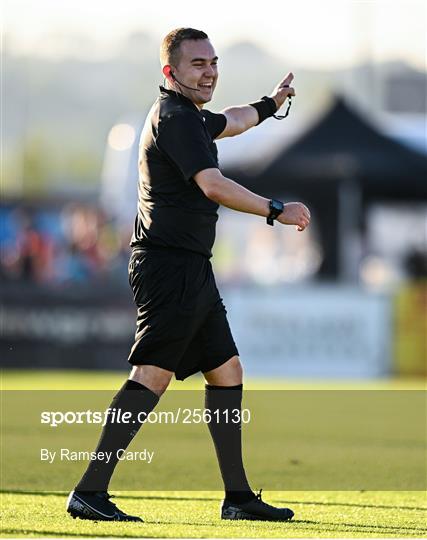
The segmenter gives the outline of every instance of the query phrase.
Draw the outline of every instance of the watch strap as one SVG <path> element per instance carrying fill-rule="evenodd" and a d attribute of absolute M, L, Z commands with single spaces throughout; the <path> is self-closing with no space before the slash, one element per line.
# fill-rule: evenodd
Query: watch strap
<path fill-rule="evenodd" d="M 267 217 L 267 224 L 273 226 L 274 224 L 274 220 L 283 212 L 284 204 L 280 201 L 273 199 L 271 199 L 269 203 L 269 207 L 270 211 L 269 215 Z"/>

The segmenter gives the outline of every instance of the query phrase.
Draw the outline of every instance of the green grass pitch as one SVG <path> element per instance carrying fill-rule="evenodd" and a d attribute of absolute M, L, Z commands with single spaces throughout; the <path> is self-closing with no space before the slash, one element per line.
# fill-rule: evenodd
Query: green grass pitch
<path fill-rule="evenodd" d="M 426 493 L 419 491 L 268 491 L 267 485 L 262 497 L 268 502 L 279 505 L 289 505 L 295 512 L 295 518 L 289 523 L 231 522 L 219 520 L 219 510 L 222 493 L 214 491 L 183 491 L 115 492 L 117 504 L 127 512 L 143 517 L 145 523 L 110 523 L 73 520 L 64 511 L 67 493 L 61 492 L 37 492 L 1 491 L 1 528 L 3 537 L 41 536 L 46 537 L 114 537 L 187 538 L 298 538 L 329 537 L 349 538 L 372 537 L 427 537 L 427 514 Z M 65 372 L 30 372 L 6 371 L 2 377 L 2 389 L 117 389 L 125 375 L 121 373 Z M 373 383 L 322 383 L 321 388 L 354 388 L 365 389 L 376 388 L 423 389 L 422 382 L 392 382 L 384 381 Z M 274 388 L 305 389 L 319 388 L 319 383 L 301 382 L 258 381 L 247 381 L 245 388 Z M 192 389 L 201 387 L 202 381 L 195 376 L 185 383 L 173 383 L 175 389 Z M 2 467 L 7 467 L 7 463 L 2 463 Z"/>

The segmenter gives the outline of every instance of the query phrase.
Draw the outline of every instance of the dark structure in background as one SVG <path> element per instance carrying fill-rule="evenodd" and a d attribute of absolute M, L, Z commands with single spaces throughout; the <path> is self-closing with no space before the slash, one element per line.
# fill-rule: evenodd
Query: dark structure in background
<path fill-rule="evenodd" d="M 352 278 L 352 242 L 355 236 L 363 234 L 365 211 L 370 204 L 377 202 L 418 202 L 427 201 L 427 157 L 381 134 L 364 118 L 349 107 L 342 98 L 337 98 L 332 106 L 311 130 L 277 156 L 262 170 L 251 176 L 239 169 L 227 170 L 226 173 L 247 187 L 267 197 L 272 196 L 289 200 L 302 200 L 308 204 L 318 225 L 324 258 L 318 275 L 320 279 Z"/>

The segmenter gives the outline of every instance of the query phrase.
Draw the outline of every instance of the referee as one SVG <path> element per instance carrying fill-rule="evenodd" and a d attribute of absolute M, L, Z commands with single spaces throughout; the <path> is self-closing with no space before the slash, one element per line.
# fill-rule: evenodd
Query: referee
<path fill-rule="evenodd" d="M 141 412 L 148 414 L 157 404 L 173 375 L 180 381 L 201 370 L 206 380 L 205 408 L 212 410 L 241 409 L 242 391 L 242 368 L 226 315 L 226 311 L 216 285 L 210 261 L 219 205 L 266 218 L 268 224 L 278 223 L 296 226 L 302 232 L 310 222 L 310 211 L 301 203 L 285 203 L 260 197 L 222 175 L 218 167 L 216 139 L 238 135 L 259 124 L 273 115 L 295 91 L 289 86 L 293 79 L 291 72 L 277 85 L 271 95 L 248 105 L 227 108 L 218 115 L 203 108 L 211 100 L 218 80 L 217 55 L 206 33 L 190 28 L 179 28 L 169 33 L 162 42 L 160 57 L 165 82 L 147 117 L 140 141 L 139 164 L 138 209 L 131 243 L 132 249 L 129 265 L 129 279 L 137 308 L 136 339 L 128 357 L 132 368 L 129 378 L 114 398 L 110 407 L 131 412 L 134 418 Z M 226 415 L 214 416 L 208 425 L 214 444 L 225 489 L 225 496 L 221 509 L 221 518 L 284 521 L 293 518 L 292 510 L 268 505 L 250 489 L 242 461 L 241 425 L 225 422 Z M 142 521 L 139 517 L 127 515 L 111 502 L 107 487 L 118 460 L 117 450 L 126 449 L 142 423 L 116 423 L 111 421 L 104 426 L 96 451 L 98 457 L 112 452 L 110 461 L 99 459 L 92 460 L 79 483 L 68 497 L 67 510 L 73 517 L 93 520 Z"/>

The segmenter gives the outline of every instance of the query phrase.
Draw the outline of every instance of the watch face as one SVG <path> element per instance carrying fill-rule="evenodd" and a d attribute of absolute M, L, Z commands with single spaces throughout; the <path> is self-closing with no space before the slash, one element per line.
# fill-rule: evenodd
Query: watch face
<path fill-rule="evenodd" d="M 273 209 L 279 212 L 282 212 L 283 210 L 283 203 L 282 203 L 279 201 L 272 200 L 270 205 L 271 209 Z"/>

